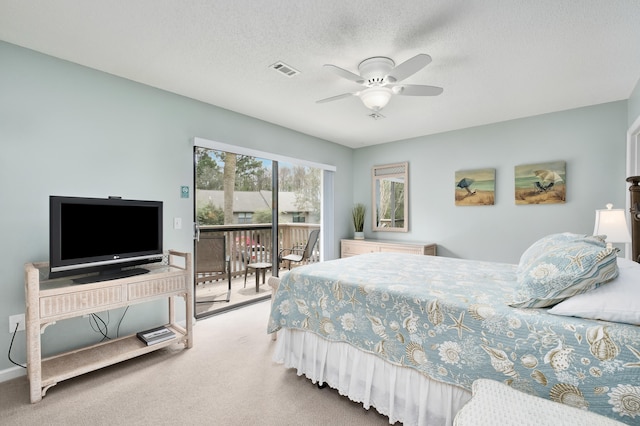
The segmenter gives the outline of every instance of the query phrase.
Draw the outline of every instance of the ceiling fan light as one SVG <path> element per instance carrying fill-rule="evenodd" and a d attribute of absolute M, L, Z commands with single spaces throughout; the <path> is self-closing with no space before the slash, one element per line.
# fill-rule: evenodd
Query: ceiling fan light
<path fill-rule="evenodd" d="M 392 95 L 391 89 L 384 87 L 372 87 L 365 90 L 360 93 L 360 98 L 365 106 L 369 109 L 374 111 L 378 111 L 385 107 L 388 103 Z"/>

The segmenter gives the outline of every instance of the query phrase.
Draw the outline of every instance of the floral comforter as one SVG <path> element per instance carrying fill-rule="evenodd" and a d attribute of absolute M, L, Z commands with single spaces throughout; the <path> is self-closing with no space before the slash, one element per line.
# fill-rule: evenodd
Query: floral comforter
<path fill-rule="evenodd" d="M 592 411 L 631 424 L 640 424 L 640 327 L 624 324 L 557 316 L 546 313 L 546 309 L 518 309 L 507 306 L 515 287 L 516 265 L 441 257 L 383 253 L 374 253 L 298 267 L 283 276 L 273 302 L 268 331 L 274 332 L 283 327 L 311 331 L 331 341 L 342 341 L 383 358 L 389 362 L 418 370 L 430 378 L 469 389 L 477 378 L 487 378 L 504 382 L 524 392 Z"/>

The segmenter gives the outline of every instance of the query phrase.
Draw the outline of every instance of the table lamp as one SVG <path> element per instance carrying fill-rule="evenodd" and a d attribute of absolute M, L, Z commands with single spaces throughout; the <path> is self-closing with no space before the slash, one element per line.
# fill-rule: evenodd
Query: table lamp
<path fill-rule="evenodd" d="M 613 243 L 631 243 L 631 237 L 627 225 L 624 209 L 612 209 L 613 205 L 610 203 L 606 205 L 607 209 L 596 210 L 596 214 L 595 225 L 593 235 L 606 235 L 607 248 L 611 248 Z"/>

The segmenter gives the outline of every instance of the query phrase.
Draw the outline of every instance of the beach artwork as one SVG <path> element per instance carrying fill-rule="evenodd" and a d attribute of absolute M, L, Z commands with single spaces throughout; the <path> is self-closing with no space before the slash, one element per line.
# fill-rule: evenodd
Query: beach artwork
<path fill-rule="evenodd" d="M 455 172 L 455 205 L 460 206 L 471 206 L 494 205 L 495 201 L 495 169 L 489 168 L 484 169 L 466 170 Z"/>
<path fill-rule="evenodd" d="M 565 161 L 556 161 L 554 162 L 540 163 L 515 166 L 515 204 L 544 204 L 565 203 L 566 199 L 566 182 Z"/>

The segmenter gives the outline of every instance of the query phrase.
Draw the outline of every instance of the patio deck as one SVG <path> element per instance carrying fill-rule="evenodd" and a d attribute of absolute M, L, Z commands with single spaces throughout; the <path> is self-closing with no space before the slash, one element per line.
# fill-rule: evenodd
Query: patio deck
<path fill-rule="evenodd" d="M 247 278 L 246 287 L 244 287 L 244 276 L 233 278 L 231 282 L 231 296 L 229 302 L 225 302 L 228 286 L 226 279 L 210 282 L 202 283 L 197 285 L 196 298 L 195 313 L 198 318 L 204 317 L 242 306 L 260 300 L 271 297 L 271 288 L 260 278 L 260 284 L 256 293 L 255 274 L 250 273 Z M 220 302 L 202 303 L 198 301 L 216 299 L 224 300 Z M 266 271 L 266 282 L 271 275 L 271 271 Z"/>

